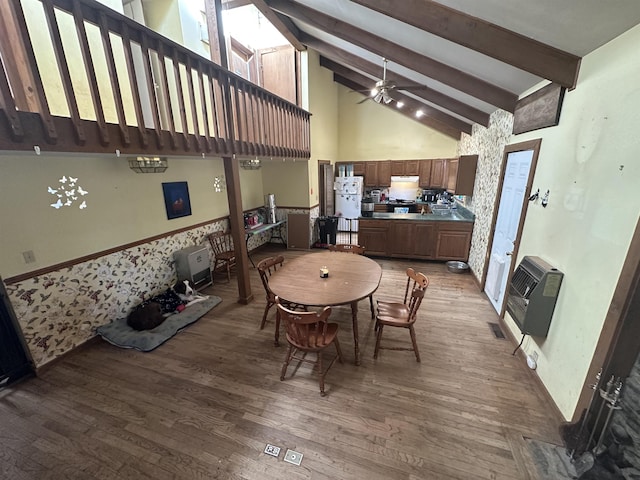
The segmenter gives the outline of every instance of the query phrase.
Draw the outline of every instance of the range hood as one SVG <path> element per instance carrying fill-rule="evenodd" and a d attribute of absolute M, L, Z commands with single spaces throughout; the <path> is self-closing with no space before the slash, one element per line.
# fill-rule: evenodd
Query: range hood
<path fill-rule="evenodd" d="M 414 200 L 416 199 L 419 186 L 419 176 L 391 176 L 391 182 L 389 190 L 389 200 Z"/>

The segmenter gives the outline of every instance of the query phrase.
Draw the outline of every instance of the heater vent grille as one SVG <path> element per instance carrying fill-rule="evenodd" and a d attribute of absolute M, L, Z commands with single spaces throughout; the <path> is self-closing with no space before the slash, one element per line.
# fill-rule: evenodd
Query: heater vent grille
<path fill-rule="evenodd" d="M 533 256 L 525 256 L 513 275 L 509 288 L 507 300 L 507 310 L 514 320 L 523 334 L 527 334 L 535 336 L 546 336 L 548 331 L 564 274 L 540 258 Z"/>

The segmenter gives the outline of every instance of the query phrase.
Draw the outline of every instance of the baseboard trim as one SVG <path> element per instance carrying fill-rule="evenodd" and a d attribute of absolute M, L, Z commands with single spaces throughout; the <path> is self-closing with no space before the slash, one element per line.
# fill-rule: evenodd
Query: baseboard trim
<path fill-rule="evenodd" d="M 62 354 L 56 357 L 50 361 L 40 366 L 36 367 L 35 372 L 36 376 L 39 376 L 45 373 L 51 368 L 58 364 L 61 361 L 71 355 L 76 354 L 85 350 L 93 346 L 102 340 L 99 335 L 95 335 L 81 344 Z"/>

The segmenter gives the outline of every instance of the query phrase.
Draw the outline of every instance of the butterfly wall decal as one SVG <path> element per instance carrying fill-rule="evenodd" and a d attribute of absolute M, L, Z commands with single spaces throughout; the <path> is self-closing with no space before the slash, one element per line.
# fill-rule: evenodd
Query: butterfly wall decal
<path fill-rule="evenodd" d="M 50 205 L 52 206 L 51 207 L 58 209 L 62 207 L 63 205 L 61 199 L 57 199 L 59 200 L 55 203 Z"/>

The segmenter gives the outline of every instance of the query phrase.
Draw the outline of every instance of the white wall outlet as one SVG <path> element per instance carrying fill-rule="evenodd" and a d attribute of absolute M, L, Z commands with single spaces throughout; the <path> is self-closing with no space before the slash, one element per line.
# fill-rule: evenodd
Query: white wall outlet
<path fill-rule="evenodd" d="M 22 252 L 23 258 L 26 264 L 35 263 L 36 259 L 33 250 L 29 250 L 29 251 Z"/>
<path fill-rule="evenodd" d="M 527 364 L 530 369 L 535 370 L 537 367 L 537 359 L 538 357 L 537 352 L 533 352 L 531 355 L 527 355 L 526 360 L 527 360 Z"/>

